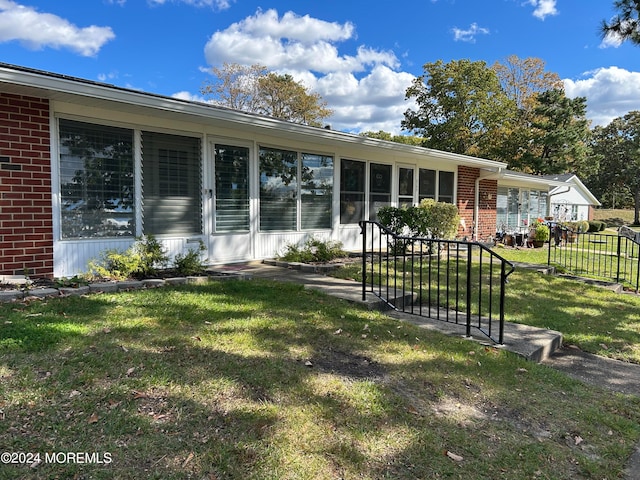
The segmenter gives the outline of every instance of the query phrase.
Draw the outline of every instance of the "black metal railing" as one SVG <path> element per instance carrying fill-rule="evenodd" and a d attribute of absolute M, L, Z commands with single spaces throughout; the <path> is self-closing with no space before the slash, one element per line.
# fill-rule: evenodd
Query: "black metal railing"
<path fill-rule="evenodd" d="M 498 344 L 504 344 L 505 294 L 507 278 L 514 270 L 514 265 L 481 243 L 474 242 L 412 237 L 397 235 L 377 222 L 363 220 L 360 224 L 362 237 L 362 287 L 363 301 L 369 291 L 395 309 L 407 313 L 466 326 L 466 335 L 471 337 L 471 328 L 477 329 Z"/>
<path fill-rule="evenodd" d="M 633 289 L 638 293 L 640 286 L 640 234 L 626 227 L 621 227 L 618 235 L 594 233 L 579 233 L 559 224 L 552 227 L 552 233 L 549 251 L 548 264 L 562 267 L 568 273 L 615 281 Z"/>

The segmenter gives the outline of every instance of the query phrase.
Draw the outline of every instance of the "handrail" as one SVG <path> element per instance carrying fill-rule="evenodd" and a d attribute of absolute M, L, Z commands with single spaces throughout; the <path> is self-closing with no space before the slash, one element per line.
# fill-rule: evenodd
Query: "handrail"
<path fill-rule="evenodd" d="M 365 300 L 367 292 L 372 293 L 396 310 L 454 323 L 466 325 L 466 335 L 471 336 L 471 328 L 476 328 L 497 343 L 504 344 L 504 324 L 505 294 L 507 279 L 515 269 L 514 265 L 482 243 L 454 240 L 399 235 L 378 222 L 362 221 L 360 225 L 363 238 L 362 249 L 362 295 Z M 496 336 L 494 325 L 497 321 L 499 330 Z"/>

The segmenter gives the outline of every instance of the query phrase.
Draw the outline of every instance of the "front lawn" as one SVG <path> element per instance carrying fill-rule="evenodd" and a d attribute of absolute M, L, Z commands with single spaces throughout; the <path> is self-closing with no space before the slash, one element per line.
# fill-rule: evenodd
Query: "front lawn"
<path fill-rule="evenodd" d="M 640 399 L 586 386 L 550 368 L 527 362 L 507 352 L 403 324 L 375 312 L 287 284 L 254 280 L 236 281 L 48 300 L 29 304 L 0 304 L 0 442 L 3 451 L 38 454 L 41 460 L 30 465 L 0 464 L 0 478 L 209 479 L 459 478 L 514 479 L 547 478 L 617 478 L 640 435 Z M 529 292 L 539 300 L 554 291 L 544 283 Z M 577 309 L 586 308 L 579 293 L 557 305 L 567 308 L 573 300 Z"/>

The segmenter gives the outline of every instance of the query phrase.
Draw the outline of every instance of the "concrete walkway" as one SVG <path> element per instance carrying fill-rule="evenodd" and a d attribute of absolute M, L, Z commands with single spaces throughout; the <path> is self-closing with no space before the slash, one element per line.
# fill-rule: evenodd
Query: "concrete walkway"
<path fill-rule="evenodd" d="M 529 360 L 537 362 L 559 370 L 585 383 L 597 385 L 618 392 L 640 396 L 640 365 L 626 363 L 601 357 L 583 352 L 578 349 L 562 345 L 562 336 L 559 332 L 505 322 L 504 344 L 498 347 L 517 354 Z M 464 326 L 403 313 L 386 309 L 386 305 L 372 294 L 368 293 L 363 301 L 361 284 L 354 281 L 339 279 L 313 272 L 256 262 L 224 266 L 215 269 L 222 272 L 234 271 L 241 272 L 249 277 L 261 278 L 278 281 L 299 283 L 310 289 L 314 289 L 344 300 L 365 305 L 369 308 L 384 310 L 388 316 L 417 325 L 421 328 L 434 329 L 450 335 L 465 336 L 466 331 Z M 624 480 L 640 480 L 640 443 L 626 465 Z M 492 343 L 484 335 L 472 333 L 473 340 L 486 343 Z"/>

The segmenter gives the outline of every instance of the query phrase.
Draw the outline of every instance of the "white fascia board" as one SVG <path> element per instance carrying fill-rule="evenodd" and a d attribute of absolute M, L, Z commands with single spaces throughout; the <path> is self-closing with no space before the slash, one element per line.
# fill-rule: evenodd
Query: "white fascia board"
<path fill-rule="evenodd" d="M 499 185 L 527 186 L 536 187 L 544 186 L 548 189 L 554 187 L 566 186 L 568 185 L 564 182 L 546 179 L 538 176 L 508 171 L 505 171 L 498 181 Z"/>
<path fill-rule="evenodd" d="M 506 163 L 393 142 L 370 138 L 354 134 L 297 124 L 273 118 L 225 108 L 207 104 L 127 89 L 120 87 L 37 70 L 14 68 L 5 64 L 0 64 L 0 83 L 5 83 L 46 92 L 49 98 L 57 98 L 62 94 L 69 101 L 77 97 L 155 110 L 161 110 L 170 114 L 185 115 L 211 121 L 227 122 L 251 128 L 266 129 L 283 135 L 312 137 L 325 143 L 342 144 L 346 143 L 373 149 L 385 149 L 404 155 L 439 159 L 459 165 L 469 166 L 496 172 L 506 168 Z"/>
<path fill-rule="evenodd" d="M 597 206 L 601 206 L 601 202 L 597 199 L 576 175 L 572 175 L 563 185 L 565 187 L 571 187 L 577 189 L 581 196 L 587 200 L 590 205 Z M 560 192 L 562 191 L 562 187 L 557 187 L 550 193 Z"/>

